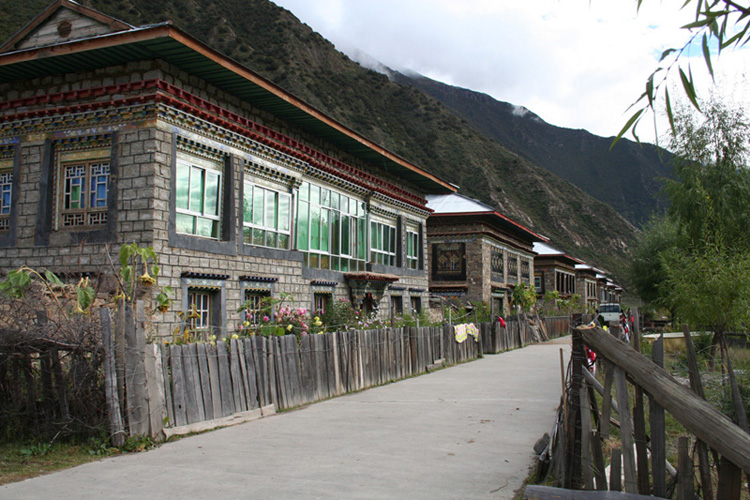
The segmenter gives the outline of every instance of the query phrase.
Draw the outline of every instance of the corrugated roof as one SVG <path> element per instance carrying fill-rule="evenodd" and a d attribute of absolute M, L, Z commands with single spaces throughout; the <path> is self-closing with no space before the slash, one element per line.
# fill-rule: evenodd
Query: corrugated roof
<path fill-rule="evenodd" d="M 444 213 L 465 213 L 488 212 L 496 212 L 493 208 L 478 201 L 457 193 L 452 194 L 434 195 L 427 195 L 427 206 L 437 214 Z"/>
<path fill-rule="evenodd" d="M 433 210 L 432 218 L 439 217 L 469 217 L 473 216 L 482 217 L 486 217 L 488 221 L 496 225 L 513 234 L 517 234 L 522 235 L 532 241 L 547 241 L 547 238 L 532 231 L 521 224 L 498 212 L 493 208 L 478 201 L 456 193 L 442 195 L 427 195 L 427 208 Z"/>
<path fill-rule="evenodd" d="M 544 243 L 536 242 L 533 246 L 533 251 L 539 255 L 566 255 L 561 251 L 556 249 Z"/>

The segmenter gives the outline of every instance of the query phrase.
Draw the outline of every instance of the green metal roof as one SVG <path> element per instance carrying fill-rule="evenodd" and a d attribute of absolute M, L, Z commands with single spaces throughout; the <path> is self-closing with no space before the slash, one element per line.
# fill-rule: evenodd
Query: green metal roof
<path fill-rule="evenodd" d="M 168 24 L 160 24 L 61 44 L 0 54 L 0 83 L 5 83 L 123 64 L 135 61 L 161 59 L 243 100 L 331 143 L 355 156 L 386 170 L 389 174 L 397 176 L 429 193 L 448 193 L 457 190 L 454 186 L 380 147 L 253 72 Z"/>

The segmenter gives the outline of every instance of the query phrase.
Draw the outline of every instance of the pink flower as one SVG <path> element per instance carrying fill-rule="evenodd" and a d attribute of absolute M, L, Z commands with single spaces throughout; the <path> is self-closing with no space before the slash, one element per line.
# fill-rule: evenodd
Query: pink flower
<path fill-rule="evenodd" d="M 263 319 L 264 322 L 267 322 L 271 319 L 267 316 L 264 316 Z"/>

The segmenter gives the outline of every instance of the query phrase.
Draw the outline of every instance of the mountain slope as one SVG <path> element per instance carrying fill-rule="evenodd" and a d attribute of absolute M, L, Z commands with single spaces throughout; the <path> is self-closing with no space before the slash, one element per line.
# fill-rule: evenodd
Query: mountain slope
<path fill-rule="evenodd" d="M 397 82 L 415 86 L 438 100 L 478 130 L 507 148 L 567 180 L 595 198 L 610 205 L 628 220 L 639 226 L 648 220 L 652 213 L 663 211 L 665 202 L 660 193 L 662 185 L 660 179 L 670 177 L 668 162 L 671 156 L 667 151 L 648 144 L 641 145 L 623 138 L 610 150 L 612 139 L 596 136 L 584 130 L 573 130 L 550 125 L 528 110 L 497 100 L 485 94 L 444 84 L 420 75 L 407 75 L 393 72 L 389 75 Z"/>
<path fill-rule="evenodd" d="M 480 133 L 438 101 L 415 87 L 390 81 L 385 75 L 365 69 L 337 51 L 331 44 L 298 20 L 289 12 L 266 0 L 166 0 L 159 2 L 148 0 L 88 0 L 83 3 L 135 25 L 149 24 L 167 20 L 252 69 L 365 136 L 420 166 L 462 187 L 462 193 L 497 207 L 500 211 L 550 238 L 555 246 L 597 265 L 617 273 L 624 269 L 628 249 L 634 240 L 636 228 L 609 206 L 595 200 L 579 189 L 502 146 Z M 49 0 L 26 0 L 25 7 L 41 11 Z M 3 28 L 17 30 L 30 19 L 13 17 L 16 24 L 6 23 Z M 7 13 L 14 13 L 14 0 L 0 0 L 0 7 Z M 8 38 L 10 32 L 0 33 L 0 38 Z"/>

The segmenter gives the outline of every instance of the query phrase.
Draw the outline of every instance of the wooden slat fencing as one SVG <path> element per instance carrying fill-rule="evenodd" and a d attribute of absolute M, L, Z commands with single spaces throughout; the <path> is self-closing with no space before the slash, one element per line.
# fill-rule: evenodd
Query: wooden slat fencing
<path fill-rule="evenodd" d="M 361 331 L 347 331 L 301 336 L 259 336 L 219 341 L 214 344 L 200 343 L 182 345 L 156 344 L 127 346 L 129 355 L 143 352 L 144 362 L 128 361 L 138 368 L 137 387 L 129 383 L 125 392 L 133 399 L 146 402 L 126 406 L 124 415 L 128 428 L 153 437 L 196 431 L 240 419 L 256 418 L 264 414 L 307 404 L 427 372 L 443 365 L 450 365 L 476 359 L 482 354 L 499 353 L 548 338 L 538 324 L 525 324 L 522 317 L 508 320 L 504 328 L 495 323 L 480 324 L 477 340 L 470 336 L 463 342 L 456 342 L 453 326 L 395 328 Z"/>
<path fill-rule="evenodd" d="M 439 361 L 457 363 L 476 358 L 479 354 L 479 344 L 469 340 L 461 344 L 454 342 L 452 328 L 424 327 L 341 332 L 302 336 L 298 341 L 296 336 L 257 337 L 216 342 L 216 344 L 152 345 L 166 371 L 161 374 L 164 393 L 160 399 L 167 408 L 168 422 L 177 427 L 218 419 L 272 405 L 276 409 L 286 409 L 378 385 L 425 372 Z"/>

